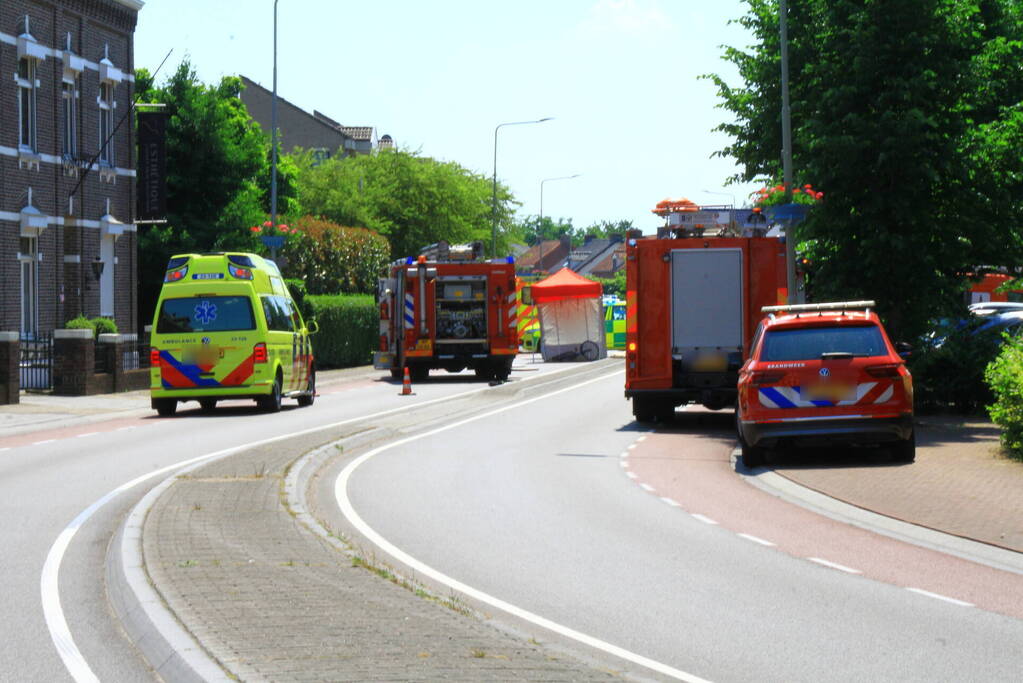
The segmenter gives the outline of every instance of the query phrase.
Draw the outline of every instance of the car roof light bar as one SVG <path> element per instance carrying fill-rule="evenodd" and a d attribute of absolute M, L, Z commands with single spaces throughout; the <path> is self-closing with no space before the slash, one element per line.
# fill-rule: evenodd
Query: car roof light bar
<path fill-rule="evenodd" d="M 787 312 L 794 313 L 828 311 L 856 309 L 854 310 L 864 309 L 868 310 L 876 306 L 875 301 L 871 300 L 863 300 L 859 301 L 834 302 L 811 304 L 800 304 L 769 306 L 762 307 L 762 313 L 768 313 Z"/>

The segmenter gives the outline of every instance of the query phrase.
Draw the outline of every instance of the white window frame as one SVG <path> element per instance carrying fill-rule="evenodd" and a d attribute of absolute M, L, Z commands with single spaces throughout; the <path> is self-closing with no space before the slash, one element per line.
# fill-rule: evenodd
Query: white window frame
<path fill-rule="evenodd" d="M 80 95 L 79 78 L 76 74 L 74 78 L 65 77 L 62 81 L 62 90 L 61 94 L 62 100 L 62 155 L 64 159 L 72 160 L 78 157 L 78 102 Z"/>
<path fill-rule="evenodd" d="M 19 118 L 19 149 L 35 153 L 38 149 L 37 122 L 37 92 L 39 83 L 36 77 L 37 69 L 36 59 L 27 56 L 19 58 L 17 71 L 15 77 L 18 87 L 18 99 L 17 106 Z M 22 77 L 22 65 L 23 61 L 27 65 L 26 75 Z"/>
<path fill-rule="evenodd" d="M 25 253 L 18 251 L 20 290 L 20 316 L 21 336 L 33 339 L 38 332 L 39 296 L 38 238 L 34 236 L 21 236 L 20 246 L 28 249 Z"/>
<path fill-rule="evenodd" d="M 114 142 L 113 138 L 114 116 L 114 110 L 117 104 L 114 98 L 115 90 L 115 83 L 108 81 L 100 81 L 100 92 L 97 98 L 99 109 L 99 163 L 113 167 L 114 163 Z M 110 140 L 106 141 L 109 136 Z"/>

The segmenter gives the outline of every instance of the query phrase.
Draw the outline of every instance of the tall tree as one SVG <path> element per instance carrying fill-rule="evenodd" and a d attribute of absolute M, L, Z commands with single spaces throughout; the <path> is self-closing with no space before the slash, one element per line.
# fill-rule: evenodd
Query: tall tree
<path fill-rule="evenodd" d="M 162 282 L 167 258 L 174 253 L 241 248 L 249 242 L 247 227 L 264 220 L 269 182 L 268 145 L 266 136 L 255 122 L 251 121 L 239 96 L 242 86 L 239 78 L 225 77 L 216 86 L 200 83 L 190 63 L 184 60 L 163 86 L 157 87 L 148 73 L 140 68 L 137 79 L 142 101 L 164 103 L 168 116 L 166 137 L 168 224 L 148 227 L 140 233 L 140 313 L 143 320 L 149 320 Z M 294 190 L 285 166 L 281 205 L 293 208 Z"/>
<path fill-rule="evenodd" d="M 489 248 L 492 222 L 492 185 L 488 178 L 472 172 L 453 162 L 443 162 L 405 150 L 384 150 L 374 154 L 327 160 L 314 166 L 307 155 L 300 158 L 299 190 L 305 212 L 323 216 L 340 224 L 368 228 L 386 236 L 391 244 L 392 256 L 399 257 L 417 254 L 422 247 L 443 240 L 454 243 L 484 240 Z M 512 208 L 515 203 L 506 187 L 498 185 L 498 245 L 500 254 L 508 247 Z"/>
<path fill-rule="evenodd" d="M 793 153 L 797 183 L 812 182 L 827 197 L 795 231 L 797 239 L 805 240 L 816 265 L 815 289 L 819 298 L 873 297 L 897 334 L 908 338 L 922 331 L 929 320 L 961 303 L 965 278 L 984 265 L 1018 266 L 1023 260 L 1020 225 L 1021 187 L 1020 158 L 1008 150 L 1021 144 L 1021 11 L 1015 0 L 791 0 L 789 18 Z M 780 174 L 780 123 L 778 7 L 774 0 L 747 0 L 751 11 L 741 20 L 757 41 L 749 51 L 728 47 L 724 58 L 737 66 L 745 85 L 734 88 L 715 75 L 723 106 L 736 120 L 718 127 L 735 139 L 721 153 L 736 157 L 742 168 L 736 179 L 777 178 Z"/>

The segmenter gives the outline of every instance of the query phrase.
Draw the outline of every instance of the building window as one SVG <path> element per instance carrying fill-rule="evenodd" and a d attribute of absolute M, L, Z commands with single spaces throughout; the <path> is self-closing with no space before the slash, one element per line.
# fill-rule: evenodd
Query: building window
<path fill-rule="evenodd" d="M 114 85 L 110 82 L 101 82 L 99 102 L 100 114 L 100 138 L 99 142 L 100 148 L 99 161 L 107 165 L 113 165 L 114 161 L 112 133 L 113 129 L 114 103 Z"/>
<path fill-rule="evenodd" d="M 19 58 L 17 79 L 19 95 L 19 147 L 33 152 L 37 151 L 36 118 L 36 71 L 35 60 L 28 57 Z"/>
<path fill-rule="evenodd" d="M 38 278 L 37 251 L 37 237 L 21 237 L 19 247 L 21 306 L 21 336 L 33 339 L 38 330 Z"/>
<path fill-rule="evenodd" d="M 75 159 L 78 155 L 77 126 L 77 107 L 78 87 L 77 80 L 73 81 L 62 81 L 62 154 L 65 159 Z"/>

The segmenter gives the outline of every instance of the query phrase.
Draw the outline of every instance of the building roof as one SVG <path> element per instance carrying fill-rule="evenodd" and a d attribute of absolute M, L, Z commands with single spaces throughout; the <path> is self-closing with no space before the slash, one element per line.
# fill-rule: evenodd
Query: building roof
<path fill-rule="evenodd" d="M 368 126 L 340 126 L 340 130 L 346 135 L 356 140 L 365 141 L 371 141 L 373 134 L 373 128 Z"/>

